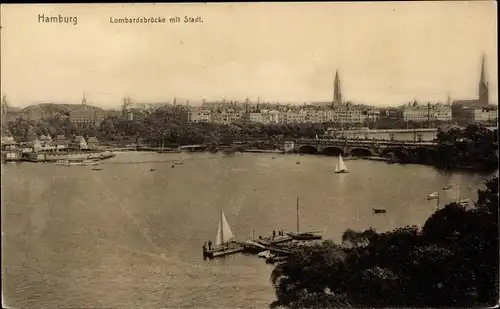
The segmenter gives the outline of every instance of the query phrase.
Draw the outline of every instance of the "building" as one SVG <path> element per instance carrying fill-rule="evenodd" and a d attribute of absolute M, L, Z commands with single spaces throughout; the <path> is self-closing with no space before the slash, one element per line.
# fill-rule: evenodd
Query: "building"
<path fill-rule="evenodd" d="M 430 102 L 426 105 L 419 105 L 416 101 L 412 104 L 410 103 L 402 107 L 402 119 L 406 122 L 422 122 L 445 121 L 447 122 L 452 120 L 452 113 L 451 106 L 439 103 L 435 104 L 431 104 Z"/>
<path fill-rule="evenodd" d="M 498 120 L 498 110 L 494 108 L 490 107 L 473 107 L 459 106 L 455 106 L 452 110 L 452 118 L 455 123 L 464 125 L 469 124 L 475 123 L 482 124 L 490 124 Z"/>
<path fill-rule="evenodd" d="M 452 121 L 452 112 L 451 105 L 448 104 L 444 104 L 438 103 L 433 106 L 432 107 L 432 120 L 437 121 L 444 122 L 448 122 Z"/>
<path fill-rule="evenodd" d="M 243 118 L 243 117 L 245 113 L 244 111 L 238 111 L 234 109 L 230 108 L 228 109 L 224 109 L 213 112 L 211 118 L 212 116 L 212 122 L 220 124 L 230 124 Z"/>
<path fill-rule="evenodd" d="M 261 112 L 260 111 L 258 112 L 250 112 L 249 115 L 249 121 L 252 122 L 263 123 L 263 117 Z"/>
<path fill-rule="evenodd" d="M 69 143 L 69 147 L 75 149 L 81 150 L 85 150 L 89 149 L 88 145 L 84 137 L 82 136 L 75 136 L 71 142 Z"/>
<path fill-rule="evenodd" d="M 99 126 L 102 121 L 104 120 L 105 116 L 105 112 L 101 109 L 97 109 L 93 107 L 87 105 L 87 101 L 84 93 L 83 96 L 80 108 L 78 108 L 69 112 L 69 117 L 71 122 L 76 126 L 88 126 L 86 125 L 95 126 Z"/>
<path fill-rule="evenodd" d="M 192 109 L 189 111 L 188 118 L 188 122 L 197 123 L 210 123 L 212 120 L 211 114 L 212 114 L 210 110 L 204 109 Z"/>
<path fill-rule="evenodd" d="M 99 142 L 96 137 L 89 137 L 87 141 L 88 149 L 95 150 L 98 148 L 99 144 Z"/>
<path fill-rule="evenodd" d="M 18 118 L 21 117 L 21 110 L 22 109 L 9 106 L 6 96 L 5 95 L 2 97 L 0 114 L 1 118 L 0 124 L 4 124 L 8 122 L 14 121 Z"/>

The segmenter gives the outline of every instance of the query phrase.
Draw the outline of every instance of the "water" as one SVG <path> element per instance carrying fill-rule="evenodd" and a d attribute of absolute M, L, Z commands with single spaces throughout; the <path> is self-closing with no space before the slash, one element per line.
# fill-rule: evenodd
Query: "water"
<path fill-rule="evenodd" d="M 301 230 L 322 230 L 326 238 L 338 241 L 346 228 L 362 230 L 371 227 L 381 231 L 412 224 L 421 225 L 435 209 L 436 201 L 426 201 L 424 197 L 448 184 L 459 184 L 461 198 L 475 198 L 477 190 L 487 177 L 460 173 L 441 173 L 427 166 L 390 164 L 362 160 L 346 161 L 350 174 L 333 174 L 335 158 L 323 156 L 308 156 L 257 154 L 236 154 L 232 156 L 205 153 L 193 154 L 130 153 L 122 153 L 102 164 L 103 171 L 92 171 L 90 167 L 67 167 L 50 164 L 10 164 L 2 166 L 3 192 L 3 294 L 5 304 L 19 308 L 92 307 L 150 308 L 171 307 L 266 308 L 275 298 L 270 280 L 271 266 L 254 256 L 237 255 L 220 260 L 203 261 L 200 250 L 203 242 L 215 238 L 220 209 L 223 209 L 235 236 L 250 239 L 254 227 L 257 235 L 269 235 L 273 229 L 296 230 L 295 204 L 299 195 L 301 208 Z M 441 204 L 456 199 L 457 191 L 442 192 Z M 371 208 L 386 208 L 388 214 L 374 215 Z M 184 160 L 184 165 L 171 166 L 175 160 Z M 126 162 L 148 162 L 141 164 L 130 164 Z"/>

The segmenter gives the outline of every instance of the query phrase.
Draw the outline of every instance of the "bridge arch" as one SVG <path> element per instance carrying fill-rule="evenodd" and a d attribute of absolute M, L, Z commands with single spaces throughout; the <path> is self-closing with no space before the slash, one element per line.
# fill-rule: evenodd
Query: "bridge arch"
<path fill-rule="evenodd" d="M 402 147 L 387 147 L 381 150 L 381 156 L 385 157 L 391 154 L 396 155 L 400 155 L 401 153 Z"/>
<path fill-rule="evenodd" d="M 308 145 L 301 145 L 297 150 L 297 152 L 302 153 L 312 154 L 316 154 L 318 153 L 318 149 L 314 146 Z"/>
<path fill-rule="evenodd" d="M 342 148 L 335 146 L 326 146 L 328 147 L 324 147 L 321 151 L 322 154 L 327 155 L 333 156 L 344 155 L 344 152 Z"/>
<path fill-rule="evenodd" d="M 369 149 L 364 147 L 354 147 L 349 150 L 349 155 L 359 157 L 366 157 L 373 156 L 373 152 Z"/>

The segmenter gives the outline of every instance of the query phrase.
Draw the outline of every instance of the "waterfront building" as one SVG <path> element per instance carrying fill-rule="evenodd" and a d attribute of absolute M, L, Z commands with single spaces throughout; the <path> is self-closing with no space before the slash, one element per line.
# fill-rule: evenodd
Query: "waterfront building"
<path fill-rule="evenodd" d="M 405 122 L 422 122 L 429 121 L 430 117 L 430 110 L 429 106 L 426 106 L 418 105 L 416 101 L 415 101 L 412 106 L 409 102 L 409 104 L 402 107 L 402 117 Z"/>
<path fill-rule="evenodd" d="M 444 104 L 438 103 L 432 106 L 432 120 L 446 122 L 450 122 L 452 119 L 452 112 L 451 105 L 449 104 Z"/>
<path fill-rule="evenodd" d="M 375 122 L 379 119 L 380 115 L 380 111 L 379 111 L 375 109 L 370 109 L 363 111 L 363 115 L 365 115 L 366 120 L 370 121 Z"/>
<path fill-rule="evenodd" d="M 452 118 L 455 123 L 465 125 L 474 123 L 483 124 L 490 124 L 498 120 L 498 110 L 492 107 L 473 107 L 459 106 L 455 106 L 452 111 Z"/>
<path fill-rule="evenodd" d="M 88 125 L 97 127 L 104 120 L 105 114 L 102 109 L 97 109 L 87 105 L 87 101 L 84 93 L 83 95 L 80 108 L 78 108 L 69 112 L 69 117 L 71 122 L 76 126 L 86 126 Z"/>
<path fill-rule="evenodd" d="M 212 115 L 212 119 L 214 123 L 223 124 L 230 124 L 241 119 L 244 113 L 245 112 L 239 111 L 238 111 L 232 108 L 227 108 L 229 109 L 223 109 L 213 113 Z"/>
<path fill-rule="evenodd" d="M 197 123 L 210 123 L 212 120 L 212 114 L 210 110 L 208 109 L 191 109 L 188 114 L 188 122 Z"/>
<path fill-rule="evenodd" d="M 82 136 L 75 136 L 71 142 L 69 144 L 69 148 L 81 150 L 85 150 L 89 149 L 88 145 L 84 137 Z"/>
<path fill-rule="evenodd" d="M 95 150 L 98 148 L 99 144 L 99 142 L 97 138 L 95 137 L 89 137 L 87 141 L 88 149 Z"/>
<path fill-rule="evenodd" d="M 430 102 L 426 105 L 419 105 L 416 101 L 412 104 L 410 103 L 402 107 L 402 117 L 405 122 L 417 122 L 440 121 L 452 121 L 452 113 L 451 106 L 439 103 L 435 104 L 431 104 Z"/>

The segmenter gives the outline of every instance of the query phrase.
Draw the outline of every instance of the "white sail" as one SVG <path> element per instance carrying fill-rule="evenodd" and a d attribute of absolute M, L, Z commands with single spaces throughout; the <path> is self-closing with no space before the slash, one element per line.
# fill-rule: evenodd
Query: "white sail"
<path fill-rule="evenodd" d="M 226 218 L 223 211 L 221 211 L 221 216 L 218 227 L 217 232 L 216 240 L 215 244 L 217 245 L 221 245 L 225 243 L 226 243 L 234 238 L 234 236 L 230 228 Z"/>
<path fill-rule="evenodd" d="M 336 172 L 343 172 L 347 171 L 347 168 L 342 159 L 341 155 L 339 153 L 338 162 L 336 166 L 335 171 Z"/>

